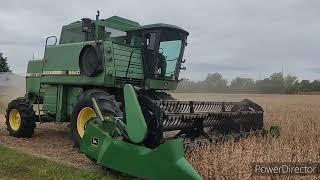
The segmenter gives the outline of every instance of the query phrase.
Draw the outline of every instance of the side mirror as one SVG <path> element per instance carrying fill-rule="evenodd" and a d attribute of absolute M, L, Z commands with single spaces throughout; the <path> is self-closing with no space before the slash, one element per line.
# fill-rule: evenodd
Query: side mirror
<path fill-rule="evenodd" d="M 55 36 L 50 36 L 46 38 L 46 42 L 45 47 L 50 46 L 55 46 L 57 42 L 57 37 Z"/>
<path fill-rule="evenodd" d="M 182 67 L 179 69 L 183 70 L 186 70 L 186 67 Z"/>
<path fill-rule="evenodd" d="M 186 61 L 186 59 L 184 59 L 180 61 L 182 62 L 180 63 L 185 63 Z"/>

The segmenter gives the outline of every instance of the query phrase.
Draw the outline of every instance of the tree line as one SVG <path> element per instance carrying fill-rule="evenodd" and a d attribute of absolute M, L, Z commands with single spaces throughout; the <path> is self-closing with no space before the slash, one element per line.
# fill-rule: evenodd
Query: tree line
<path fill-rule="evenodd" d="M 320 80 L 308 81 L 310 80 L 298 80 L 298 77 L 290 75 L 285 75 L 280 72 L 278 73 L 272 73 L 269 77 L 262 80 L 256 80 L 249 78 L 237 77 L 232 79 L 230 83 L 219 73 L 208 74 L 204 81 L 194 81 L 184 78 L 179 81 L 177 91 L 180 92 L 207 92 L 230 93 L 271 93 L 290 94 L 294 94 L 316 92 L 320 92 Z"/>
<path fill-rule="evenodd" d="M 11 72 L 11 71 L 8 65 L 7 61 L 7 57 L 5 57 L 4 58 L 3 53 L 0 52 L 0 73 L 3 72 Z"/>

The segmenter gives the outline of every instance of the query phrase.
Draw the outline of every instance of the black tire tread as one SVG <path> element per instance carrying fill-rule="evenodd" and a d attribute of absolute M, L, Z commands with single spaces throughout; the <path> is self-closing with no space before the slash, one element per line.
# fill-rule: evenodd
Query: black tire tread
<path fill-rule="evenodd" d="M 121 103 L 116 101 L 114 95 L 110 95 L 109 93 L 104 90 L 100 89 L 91 89 L 86 91 L 85 91 L 79 96 L 78 101 L 75 106 L 72 113 L 71 124 L 71 131 L 72 137 L 74 144 L 75 147 L 80 147 L 80 137 L 77 130 L 77 120 L 78 114 L 82 108 L 87 107 L 92 107 L 93 109 L 93 104 L 91 98 L 93 97 L 96 101 L 99 107 L 102 114 L 105 115 L 111 112 L 113 114 L 116 116 L 122 116 L 121 105 Z"/>
<path fill-rule="evenodd" d="M 33 135 L 36 124 L 35 122 L 37 118 L 31 102 L 30 100 L 23 97 L 20 97 L 10 102 L 6 111 L 6 121 L 7 129 L 9 133 L 10 136 L 12 136 L 20 138 L 29 138 Z M 9 121 L 9 115 L 12 109 L 16 109 L 19 111 L 21 118 L 21 125 L 19 129 L 15 130 L 11 129 Z"/>

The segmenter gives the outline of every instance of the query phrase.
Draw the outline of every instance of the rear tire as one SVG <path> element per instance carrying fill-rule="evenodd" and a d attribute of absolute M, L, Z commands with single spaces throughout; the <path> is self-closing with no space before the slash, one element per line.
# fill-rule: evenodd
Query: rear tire
<path fill-rule="evenodd" d="M 36 127 L 35 120 L 36 122 L 36 115 L 32 105 L 31 101 L 23 97 L 14 100 L 8 104 L 8 107 L 6 111 L 6 121 L 7 129 L 9 133 L 10 136 L 12 136 L 20 138 L 29 138 L 33 135 L 35 127 Z"/>
<path fill-rule="evenodd" d="M 82 93 L 79 97 L 78 101 L 73 110 L 71 118 L 71 131 L 72 137 L 74 144 L 75 147 L 80 147 L 80 142 L 84 134 L 87 122 L 93 117 L 96 117 L 96 112 L 95 114 L 92 99 L 93 98 L 95 99 L 103 116 L 112 116 L 116 117 L 118 116 L 122 116 L 122 113 L 120 107 L 121 103 L 120 103 L 116 101 L 114 96 L 101 89 L 93 89 L 85 91 L 83 94 Z"/>

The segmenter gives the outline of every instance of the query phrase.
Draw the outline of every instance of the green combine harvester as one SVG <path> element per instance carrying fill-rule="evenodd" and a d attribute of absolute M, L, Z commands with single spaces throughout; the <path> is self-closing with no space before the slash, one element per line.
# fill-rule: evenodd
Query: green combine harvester
<path fill-rule="evenodd" d="M 84 18 L 80 21 L 63 26 L 59 42 L 55 36 L 47 37 L 44 58 L 40 60 L 33 60 L 28 62 L 25 97 L 18 98 L 9 103 L 7 110 L 6 119 L 7 128 L 11 136 L 18 137 L 32 137 L 37 122 L 69 122 L 74 145 L 99 165 L 138 177 L 150 179 L 201 179 L 201 177 L 184 157 L 184 144 L 213 141 L 217 132 L 221 134 L 239 133 L 263 130 L 263 108 L 247 99 L 240 102 L 216 102 L 178 101 L 165 91 L 176 89 L 180 71 L 185 69 L 183 56 L 187 41 L 188 32 L 180 27 L 166 24 L 155 24 L 142 26 L 138 23 L 130 20 L 115 16 L 105 19 L 99 19 L 99 12 L 95 20 Z"/>

